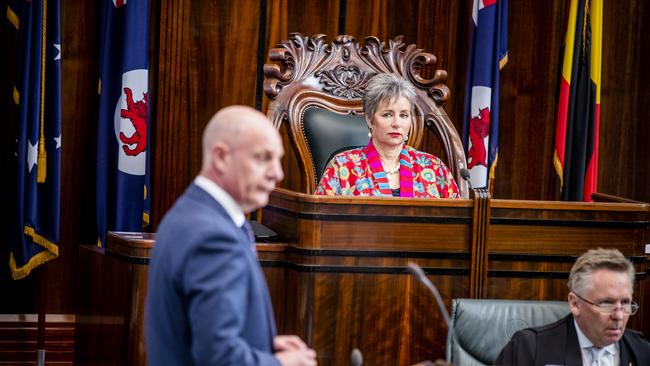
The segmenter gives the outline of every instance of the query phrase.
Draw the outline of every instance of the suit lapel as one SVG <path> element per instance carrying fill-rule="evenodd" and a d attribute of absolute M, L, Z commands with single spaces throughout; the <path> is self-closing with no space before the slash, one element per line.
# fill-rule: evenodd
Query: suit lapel
<path fill-rule="evenodd" d="M 268 329 L 268 336 L 271 341 L 271 351 L 273 348 L 273 339 L 277 333 L 276 330 L 276 326 L 274 314 L 269 292 L 265 277 L 257 257 L 251 250 L 246 250 L 247 256 L 251 262 L 252 270 L 254 278 L 254 285 L 257 286 L 259 291 L 262 296 L 264 303 L 265 310 L 265 315 L 267 319 Z"/>
<path fill-rule="evenodd" d="M 270 295 L 264 274 L 260 264 L 256 253 L 253 248 L 251 248 L 250 238 L 246 232 L 240 229 L 243 240 L 241 243 L 245 243 L 246 247 L 244 251 L 252 268 L 253 280 L 253 285 L 256 286 L 263 299 L 265 310 L 265 316 L 267 320 L 268 328 L 268 339 L 271 339 L 270 349 L 273 350 L 273 339 L 276 334 L 276 325 L 272 305 L 270 299 Z"/>
<path fill-rule="evenodd" d="M 635 365 L 636 364 L 632 363 L 632 359 L 631 350 L 629 349 L 627 339 L 628 341 L 628 336 L 627 332 L 625 332 L 622 338 L 618 343 L 619 347 L 620 359 L 620 365 L 623 366 Z"/>
<path fill-rule="evenodd" d="M 568 366 L 582 366 L 582 356 L 581 349 L 579 344 L 575 326 L 574 320 L 572 316 L 567 316 L 567 333 L 565 353 L 565 364 Z"/>
<path fill-rule="evenodd" d="M 269 335 L 268 335 L 270 342 L 269 349 L 273 351 L 273 339 L 276 334 L 276 327 L 272 305 L 270 301 L 270 296 L 264 275 L 255 252 L 250 248 L 250 239 L 246 232 L 237 227 L 221 204 L 214 199 L 210 194 L 194 183 L 188 189 L 191 198 L 201 204 L 208 204 L 217 213 L 223 217 L 223 222 L 226 222 L 234 228 L 240 237 L 239 243 L 245 247 L 244 252 L 252 268 L 253 282 L 260 292 L 264 300 L 265 313 L 267 319 Z"/>

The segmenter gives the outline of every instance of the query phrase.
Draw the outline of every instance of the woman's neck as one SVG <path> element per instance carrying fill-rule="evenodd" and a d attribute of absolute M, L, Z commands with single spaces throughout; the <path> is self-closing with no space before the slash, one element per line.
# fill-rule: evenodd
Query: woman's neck
<path fill-rule="evenodd" d="M 385 170 L 391 170 L 396 168 L 399 164 L 399 156 L 401 152 L 401 145 L 393 146 L 385 146 L 379 145 L 373 138 L 373 144 L 376 150 L 381 161 L 382 165 Z"/>

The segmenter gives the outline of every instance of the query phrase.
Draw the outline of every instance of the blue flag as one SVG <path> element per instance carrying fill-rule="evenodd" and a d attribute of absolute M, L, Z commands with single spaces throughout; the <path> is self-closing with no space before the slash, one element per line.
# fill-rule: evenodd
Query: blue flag
<path fill-rule="evenodd" d="M 102 0 L 102 20 L 100 37 L 100 72 L 99 91 L 100 95 L 97 146 L 96 196 L 96 210 L 99 240 L 98 245 L 104 246 L 107 231 L 141 231 L 149 222 L 148 104 L 149 99 L 148 82 L 148 36 L 149 0 Z"/>
<path fill-rule="evenodd" d="M 463 140 L 465 145 L 472 185 L 477 188 L 488 187 L 490 179 L 494 179 L 494 171 L 498 157 L 498 124 L 500 69 L 504 67 L 507 61 L 507 0 L 473 0 L 471 45 L 468 66 L 468 76 L 466 92 L 463 131 Z"/>
<path fill-rule="evenodd" d="M 17 83 L 14 90 L 14 100 L 18 106 L 17 164 L 16 191 L 16 215 L 12 225 L 10 264 L 13 279 L 25 278 L 37 266 L 58 256 L 59 231 L 60 175 L 61 111 L 59 0 L 54 0 L 13 1 L 7 8 L 7 18 L 18 31 L 19 46 Z"/>

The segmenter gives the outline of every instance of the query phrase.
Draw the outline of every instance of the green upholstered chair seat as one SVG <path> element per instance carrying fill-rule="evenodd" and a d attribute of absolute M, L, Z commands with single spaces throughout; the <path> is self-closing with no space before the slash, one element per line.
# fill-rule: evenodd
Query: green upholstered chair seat
<path fill-rule="evenodd" d="M 447 344 L 447 353 L 454 365 L 465 366 L 471 366 L 492 365 L 501 350 L 507 343 L 515 332 L 525 328 L 536 327 L 552 323 L 570 314 L 567 301 L 534 301 L 512 300 L 468 299 L 453 299 L 451 319 L 456 335 L 456 340 L 450 339 Z"/>

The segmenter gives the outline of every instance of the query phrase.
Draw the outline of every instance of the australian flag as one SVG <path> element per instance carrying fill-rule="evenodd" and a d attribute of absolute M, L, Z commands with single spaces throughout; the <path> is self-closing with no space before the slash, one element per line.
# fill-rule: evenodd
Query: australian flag
<path fill-rule="evenodd" d="M 99 241 L 98 245 L 105 246 L 106 231 L 142 231 L 149 221 L 149 196 L 148 113 L 149 107 L 148 72 L 148 38 L 149 0 L 102 0 L 102 20 L 100 37 L 100 71 L 99 92 L 100 96 L 97 143 L 96 208 Z"/>
<path fill-rule="evenodd" d="M 493 179 L 498 156 L 498 125 L 500 69 L 504 67 L 507 61 L 507 0 L 473 0 L 471 44 L 468 66 L 468 76 L 466 92 L 463 132 L 463 138 L 467 156 L 472 185 L 477 188 L 488 187 L 489 179 Z"/>
<path fill-rule="evenodd" d="M 59 0 L 55 0 L 10 1 L 7 11 L 7 18 L 18 31 L 19 46 L 17 82 L 14 91 L 14 101 L 18 106 L 16 200 L 16 216 L 12 223 L 12 246 L 9 265 L 14 279 L 25 278 L 36 267 L 58 256 L 59 234 L 61 117 L 60 48 Z"/>

